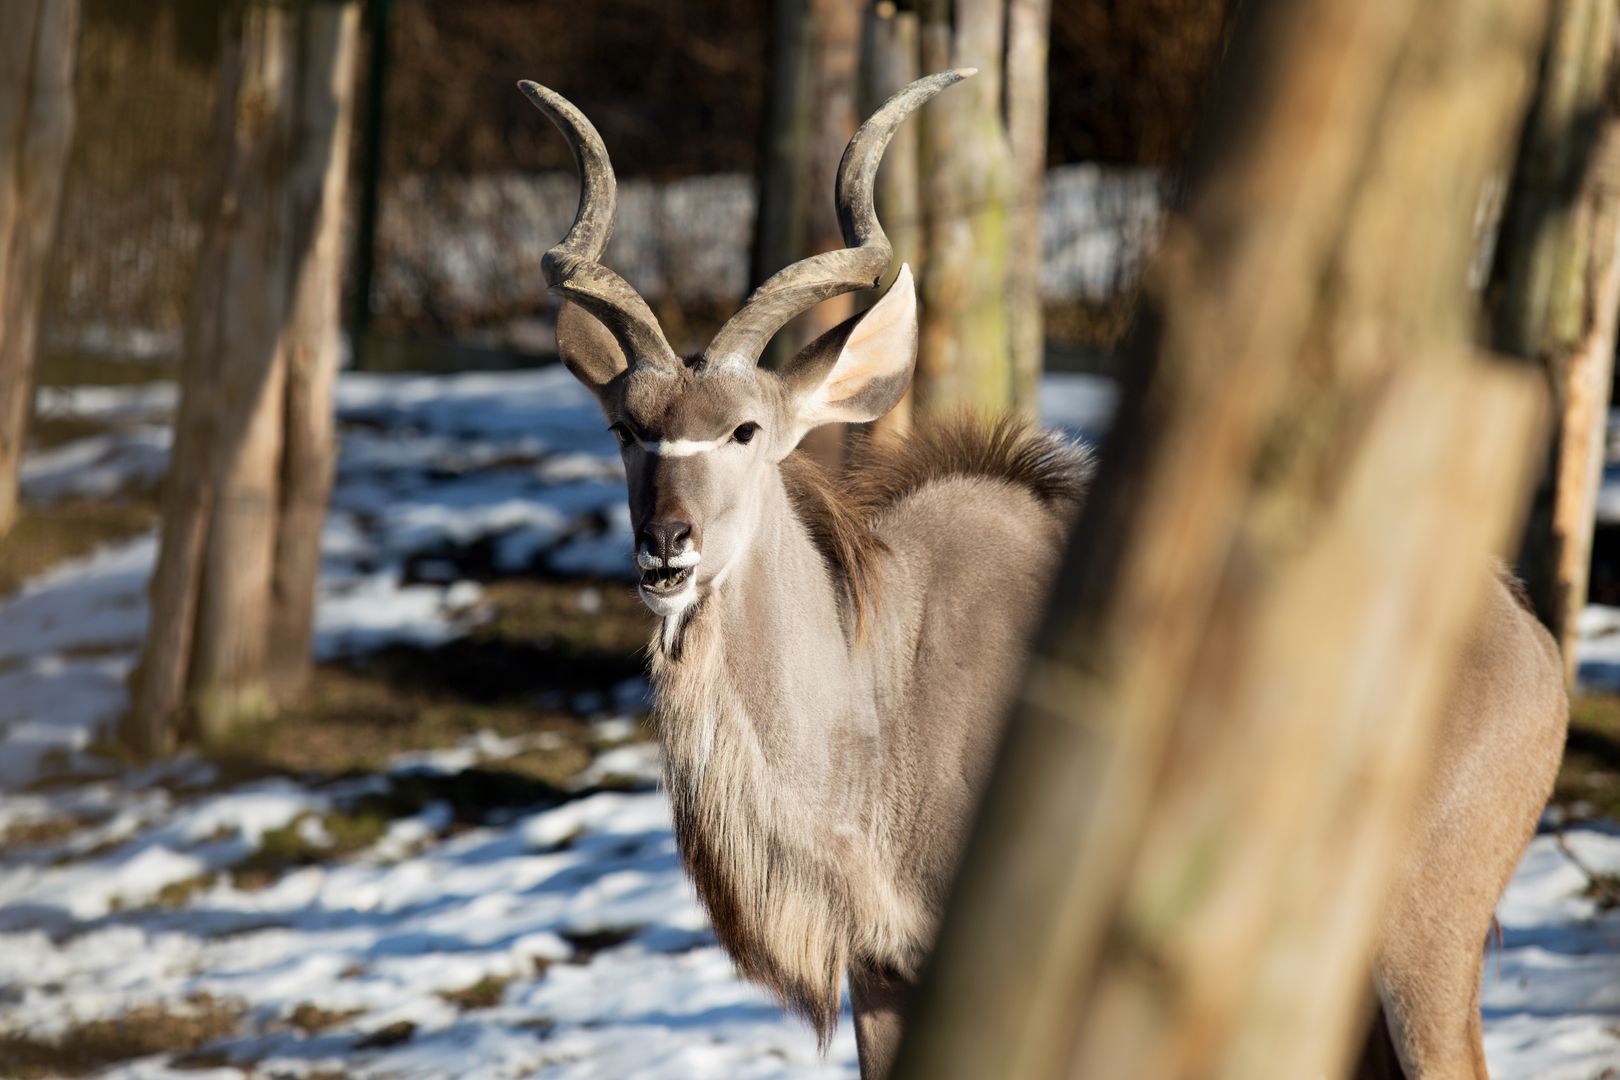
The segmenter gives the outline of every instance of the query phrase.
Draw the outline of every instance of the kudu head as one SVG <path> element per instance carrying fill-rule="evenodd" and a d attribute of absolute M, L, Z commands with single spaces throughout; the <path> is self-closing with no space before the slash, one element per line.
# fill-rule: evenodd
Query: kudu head
<path fill-rule="evenodd" d="M 905 265 L 881 301 L 808 345 L 778 372 L 758 367 L 761 354 L 772 337 L 794 317 L 832 296 L 875 286 L 889 267 L 893 251 L 874 210 L 874 181 L 883 151 L 901 120 L 940 91 L 974 72 L 967 69 L 937 73 L 901 89 L 859 128 L 844 151 L 837 178 L 835 203 L 846 248 L 806 258 L 779 271 L 761 285 L 700 354 L 682 359 L 674 353 L 647 304 L 625 280 L 599 262 L 610 238 L 615 212 L 615 178 L 601 137 L 579 110 L 555 92 L 526 80 L 519 87 L 566 137 L 579 167 L 581 192 L 575 221 L 564 240 L 546 253 L 541 266 L 551 289 L 565 300 L 557 326 L 558 348 L 568 369 L 596 394 L 622 450 L 643 600 L 657 615 L 676 616 L 719 584 L 754 536 L 765 484 L 807 431 L 824 423 L 873 421 L 898 403 L 909 383 L 916 354 L 917 324 L 915 286 Z"/>

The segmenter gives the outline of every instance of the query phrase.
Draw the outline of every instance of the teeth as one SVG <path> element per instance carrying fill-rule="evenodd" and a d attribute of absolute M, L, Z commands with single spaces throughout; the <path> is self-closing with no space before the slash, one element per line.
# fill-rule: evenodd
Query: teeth
<path fill-rule="evenodd" d="M 683 584 L 690 575 L 690 568 L 679 568 L 665 567 L 647 572 L 644 582 L 651 587 L 662 589 L 669 589 Z"/>

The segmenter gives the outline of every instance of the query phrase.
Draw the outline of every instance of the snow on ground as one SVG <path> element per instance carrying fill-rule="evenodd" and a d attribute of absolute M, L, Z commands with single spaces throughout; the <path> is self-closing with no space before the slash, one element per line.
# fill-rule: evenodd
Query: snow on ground
<path fill-rule="evenodd" d="M 316 791 L 281 779 L 196 795 L 105 780 L 62 794 L 37 794 L 6 799 L 9 814 L 112 813 L 93 833 L 10 859 L 0 877 L 0 986 L 5 986 L 4 1028 L 47 1040 L 92 1017 L 116 1015 L 136 1003 L 161 1003 L 181 1010 L 200 997 L 241 1004 L 241 1033 L 212 1047 L 224 1062 L 252 1063 L 257 1075 L 297 1076 L 320 1071 L 363 1077 L 830 1077 L 850 1074 L 854 1036 L 845 1028 L 823 1061 L 809 1032 L 787 1020 L 762 993 L 736 980 L 681 874 L 664 798 L 651 787 L 657 759 L 644 755 L 641 790 L 595 792 L 491 826 L 453 830 L 449 808 L 439 803 L 391 823 L 387 834 L 352 860 L 293 869 L 261 889 L 240 889 L 228 877 L 206 882 L 177 906 L 142 907 L 166 889 L 239 862 L 271 830 L 300 825 L 317 833 L 320 812 L 360 793 L 338 784 Z M 303 1033 L 292 1019 L 313 1009 L 339 1016 L 341 1031 Z M 471 1012 L 446 999 L 482 983 L 495 986 L 492 1001 Z M 392 1045 L 357 1051 L 359 1042 L 404 1025 L 410 1037 Z M 168 1075 L 157 1061 L 115 1075 Z"/>
<path fill-rule="evenodd" d="M 570 787 L 471 821 L 436 796 L 393 810 L 380 832 L 340 858 L 287 863 L 253 880 L 238 873 L 279 843 L 336 852 L 342 815 L 518 753 L 543 738 L 481 736 L 449 749 L 400 757 L 383 774 L 317 782 L 223 780 L 212 765 L 186 757 L 145 769 L 114 771 L 87 749 L 125 705 L 124 682 L 146 623 L 144 591 L 156 544 L 145 536 L 54 569 L 0 604 L 0 835 L 35 837 L 8 844 L 0 861 L 0 1035 L 48 1040 L 90 1020 L 156 1004 L 178 1013 L 225 1001 L 241 1015 L 209 1048 L 216 1075 L 432 1077 L 851 1077 L 855 1050 L 847 1017 L 824 1058 L 809 1031 L 732 973 L 680 872 L 653 747 L 633 739 L 644 684 L 608 687 L 580 707 L 611 714 L 596 726 L 604 750 Z M 461 634 L 481 617 L 479 589 L 458 568 L 482 558 L 492 570 L 628 576 L 630 561 L 617 454 L 588 396 L 559 368 L 537 372 L 443 377 L 345 375 L 338 391 L 344 442 L 323 553 L 318 649 L 329 657 L 403 640 L 432 646 Z M 1501 907 L 1505 946 L 1490 956 L 1484 1003 L 1493 1076 L 1587 1080 L 1620 1065 L 1620 917 L 1581 897 L 1587 879 L 1550 834 L 1537 837 Z M 29 499 L 102 498 L 154 481 L 165 463 L 171 394 L 161 388 L 83 390 L 47 405 L 106 420 L 111 430 L 29 458 L 23 477 Z M 1106 428 L 1114 393 L 1098 380 L 1054 377 L 1042 392 L 1048 422 L 1094 438 Z M 1620 873 L 1620 831 L 1585 825 L 1568 831 L 1568 848 L 1596 872 Z M 1620 616 L 1593 612 L 1584 654 L 1590 672 L 1620 665 Z M 114 1066 L 112 1077 L 213 1076 L 156 1056 Z M 24 787 L 40 776 L 74 781 Z"/>
<path fill-rule="evenodd" d="M 1589 880 L 1551 834 L 1535 837 L 1497 913 L 1503 928 L 1503 949 L 1487 953 L 1483 997 L 1487 1055 L 1494 1078 L 1522 1077 L 1537 1080 L 1595 1080 L 1620 1070 L 1620 912 L 1600 913 L 1594 900 L 1582 897 Z M 1571 829 L 1563 839 L 1577 860 L 1596 873 L 1620 873 L 1620 829 L 1612 827 Z"/>

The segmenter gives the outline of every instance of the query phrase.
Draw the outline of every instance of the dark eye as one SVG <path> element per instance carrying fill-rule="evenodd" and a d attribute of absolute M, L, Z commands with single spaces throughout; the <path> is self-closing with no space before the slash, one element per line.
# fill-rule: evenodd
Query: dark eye
<path fill-rule="evenodd" d="M 732 438 L 736 443 L 745 444 L 750 442 L 758 431 L 760 426 L 756 423 L 748 422 L 739 426 L 734 430 Z"/>
<path fill-rule="evenodd" d="M 635 441 L 635 437 L 627 425 L 620 423 L 616 423 L 608 429 L 615 437 L 621 447 L 627 447 Z"/>

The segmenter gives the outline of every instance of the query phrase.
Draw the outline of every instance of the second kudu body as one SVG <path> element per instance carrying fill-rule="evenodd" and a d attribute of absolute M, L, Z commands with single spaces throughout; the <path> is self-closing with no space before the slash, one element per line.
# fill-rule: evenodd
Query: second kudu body
<path fill-rule="evenodd" d="M 905 267 L 877 305 L 813 342 L 778 373 L 757 368 L 765 343 L 792 318 L 830 296 L 876 285 L 893 253 L 873 211 L 873 178 L 889 136 L 909 112 L 970 72 L 941 72 L 904 88 L 855 133 L 840 167 L 836 201 L 847 248 L 800 261 L 764 283 L 699 356 L 676 357 L 644 300 L 601 262 L 614 216 L 614 175 L 597 132 L 567 100 L 531 82 L 521 88 L 567 137 L 581 170 L 581 200 L 572 230 L 542 263 L 550 286 L 565 299 L 557 334 L 565 363 L 596 394 L 622 447 L 644 602 L 662 619 L 650 657 L 679 849 L 722 943 L 743 973 L 768 987 L 827 1039 L 836 1023 L 841 981 L 848 975 L 864 1078 L 884 1075 L 899 1043 L 902 1004 L 933 943 L 945 898 L 1066 529 L 1082 495 L 1088 464 L 1076 449 L 1015 425 L 951 428 L 868 457 L 835 483 L 794 451 L 803 435 L 820 423 L 872 421 L 897 403 L 910 381 L 918 336 L 914 285 Z M 1442 761 L 1412 859 L 1386 919 L 1376 977 L 1383 1008 L 1365 1068 L 1375 1072 L 1393 1048 L 1411 1078 L 1483 1076 L 1478 1000 L 1480 954 L 1495 904 L 1536 822 L 1561 750 L 1565 702 L 1552 642 L 1498 579 L 1445 725 Z"/>

